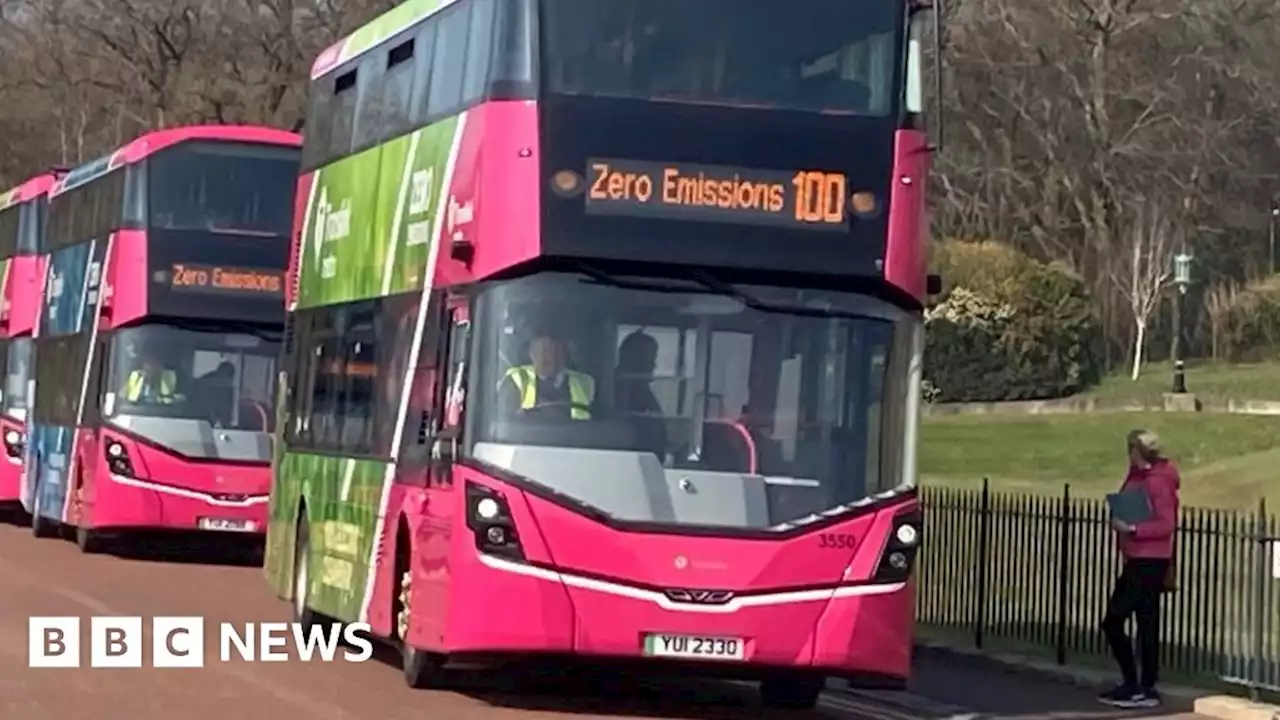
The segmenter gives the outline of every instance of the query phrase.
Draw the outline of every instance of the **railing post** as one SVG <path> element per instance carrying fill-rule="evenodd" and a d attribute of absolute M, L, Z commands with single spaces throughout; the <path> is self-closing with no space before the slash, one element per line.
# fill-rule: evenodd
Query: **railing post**
<path fill-rule="evenodd" d="M 984 477 L 981 494 L 979 523 L 978 554 L 977 562 L 978 566 L 976 589 L 975 627 L 974 633 L 975 647 L 979 649 L 983 648 L 986 617 L 987 581 L 989 558 L 991 523 L 991 503 L 989 479 Z"/>
<path fill-rule="evenodd" d="M 1065 665 L 1067 660 L 1067 641 L 1069 584 L 1071 576 L 1070 557 L 1070 545 L 1072 537 L 1072 522 L 1070 484 L 1064 482 L 1060 518 L 1057 598 L 1057 611 L 1056 660 L 1059 665 Z"/>
<path fill-rule="evenodd" d="M 1264 608 L 1266 604 L 1269 569 L 1267 565 L 1268 546 L 1267 527 L 1268 523 L 1266 498 L 1261 498 L 1258 505 L 1257 516 L 1254 523 L 1255 557 L 1254 607 L 1252 617 L 1252 633 L 1254 639 L 1250 671 L 1249 695 L 1254 702 L 1260 701 L 1260 693 L 1264 680 L 1264 663 L 1266 652 L 1265 635 L 1265 615 Z"/>

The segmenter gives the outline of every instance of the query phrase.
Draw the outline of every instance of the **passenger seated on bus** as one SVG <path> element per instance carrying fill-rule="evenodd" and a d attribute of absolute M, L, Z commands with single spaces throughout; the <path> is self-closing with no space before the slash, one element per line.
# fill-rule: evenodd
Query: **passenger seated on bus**
<path fill-rule="evenodd" d="M 666 451 L 666 427 L 663 410 L 651 387 L 659 348 L 658 341 L 641 330 L 636 330 L 625 337 L 619 346 L 619 356 L 616 374 L 616 402 L 619 411 L 630 416 L 640 438 L 641 449 L 653 452 L 660 460 L 664 459 Z"/>
<path fill-rule="evenodd" d="M 122 393 L 123 400 L 130 403 L 168 405 L 182 401 L 184 397 L 179 391 L 177 374 L 173 369 L 164 366 L 163 357 L 158 348 L 151 346 L 144 348 L 137 368 L 132 371 L 127 378 Z"/>
<path fill-rule="evenodd" d="M 520 412 L 527 413 L 536 411 L 541 417 L 589 420 L 592 414 L 591 407 L 595 399 L 595 381 L 590 375 L 567 368 L 567 349 L 563 337 L 552 329 L 541 329 L 535 332 L 529 347 L 530 364 L 510 368 L 499 383 L 499 404 L 504 415 L 511 416 Z"/>
<path fill-rule="evenodd" d="M 207 410 L 210 421 L 219 427 L 228 427 L 233 423 L 236 389 L 235 381 L 236 373 L 236 365 L 228 361 L 222 361 L 214 370 L 196 378 L 195 383 L 203 400 L 202 404 Z"/>

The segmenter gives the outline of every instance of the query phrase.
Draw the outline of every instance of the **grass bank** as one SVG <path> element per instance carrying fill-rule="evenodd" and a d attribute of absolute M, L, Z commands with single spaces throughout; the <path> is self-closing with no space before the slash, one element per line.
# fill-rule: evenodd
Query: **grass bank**
<path fill-rule="evenodd" d="M 1188 391 L 1194 393 L 1203 401 L 1210 403 L 1227 399 L 1280 401 L 1280 362 L 1249 364 L 1232 364 L 1205 362 L 1189 362 L 1185 369 Z M 1140 403 L 1147 405 L 1158 404 L 1172 385 L 1172 366 L 1167 363 L 1154 363 L 1145 367 L 1138 381 L 1132 381 L 1127 373 L 1119 373 L 1107 377 L 1096 387 L 1080 396 L 1115 404 Z"/>
<path fill-rule="evenodd" d="M 1134 413 L 1118 412 L 1044 416 L 934 416 L 923 419 L 919 464 L 924 484 L 963 488 L 980 487 L 983 476 L 990 478 L 996 490 L 1059 494 L 1063 483 L 1070 483 L 1076 496 L 1099 496 L 1114 490 L 1125 474 L 1125 433 L 1138 426 L 1158 432 L 1169 455 L 1178 463 L 1184 477 L 1183 502 L 1187 505 L 1227 508 L 1253 507 L 1262 496 L 1280 509 L 1280 418 L 1202 413 Z"/>

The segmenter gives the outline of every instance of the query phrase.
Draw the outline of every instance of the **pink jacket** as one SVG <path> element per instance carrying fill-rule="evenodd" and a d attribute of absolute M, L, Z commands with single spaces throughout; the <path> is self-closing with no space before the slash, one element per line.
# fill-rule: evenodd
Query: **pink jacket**
<path fill-rule="evenodd" d="M 1133 535 L 1120 535 L 1119 548 L 1123 555 L 1130 558 L 1152 558 L 1163 559 L 1172 557 L 1179 507 L 1180 478 L 1176 467 L 1168 460 L 1160 460 L 1146 468 L 1131 467 L 1121 490 L 1141 488 L 1146 491 L 1152 505 L 1152 517 L 1136 525 Z"/>

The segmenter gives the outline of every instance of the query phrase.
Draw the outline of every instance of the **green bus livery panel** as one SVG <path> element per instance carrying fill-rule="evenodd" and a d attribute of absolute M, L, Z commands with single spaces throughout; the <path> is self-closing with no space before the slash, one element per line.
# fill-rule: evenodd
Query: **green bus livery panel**
<path fill-rule="evenodd" d="M 315 171 L 311 176 L 299 242 L 297 308 L 301 308 L 349 302 L 421 289 L 442 209 L 439 202 L 449 158 L 454 155 L 463 123 L 459 116 L 443 120 Z"/>

